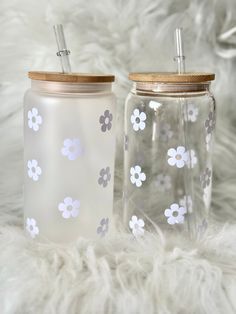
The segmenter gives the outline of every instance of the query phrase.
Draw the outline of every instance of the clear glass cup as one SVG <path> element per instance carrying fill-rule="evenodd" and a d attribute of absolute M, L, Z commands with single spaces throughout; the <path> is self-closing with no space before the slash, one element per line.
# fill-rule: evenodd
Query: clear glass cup
<path fill-rule="evenodd" d="M 24 171 L 25 175 L 24 188 L 24 201 L 25 229 L 32 238 L 62 243 L 73 241 L 79 236 L 90 238 L 104 237 L 111 229 L 113 202 L 113 183 L 115 148 L 115 99 L 112 89 L 113 76 L 65 74 L 37 72 L 30 72 L 29 76 L 32 80 L 30 89 L 26 92 L 24 102 L 24 160 Z"/>
<path fill-rule="evenodd" d="M 130 228 L 135 236 L 141 235 L 147 230 L 151 231 L 155 224 L 163 230 L 172 231 L 187 231 L 191 237 L 201 233 L 207 228 L 207 218 L 210 206 L 211 198 L 212 170 L 212 147 L 215 124 L 215 101 L 210 89 L 210 80 L 214 79 L 214 74 L 192 73 L 185 74 L 155 73 L 134 73 L 129 76 L 135 82 L 126 100 L 125 109 L 124 172 L 124 182 L 123 195 L 124 209 L 123 216 L 125 225 Z"/>

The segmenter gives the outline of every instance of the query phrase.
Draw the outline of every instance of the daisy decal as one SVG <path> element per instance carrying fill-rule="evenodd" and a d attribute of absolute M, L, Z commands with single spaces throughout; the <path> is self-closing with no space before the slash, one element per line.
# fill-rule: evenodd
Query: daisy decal
<path fill-rule="evenodd" d="M 162 106 L 162 104 L 156 101 L 151 100 L 149 103 L 149 107 L 154 110 L 156 111 L 158 109 Z"/>
<path fill-rule="evenodd" d="M 184 116 L 185 121 L 195 122 L 197 119 L 199 111 L 197 107 L 193 104 L 187 104 L 187 106 Z"/>
<path fill-rule="evenodd" d="M 112 125 L 113 116 L 110 112 L 109 110 L 105 110 L 103 115 L 100 116 L 99 121 L 101 125 L 101 131 L 104 132 L 109 131 L 111 129 Z"/>
<path fill-rule="evenodd" d="M 27 218 L 26 221 L 26 229 L 32 238 L 35 238 L 39 233 L 39 228 L 38 228 L 36 220 L 33 218 Z"/>
<path fill-rule="evenodd" d="M 157 177 L 157 178 L 155 183 L 158 189 L 159 190 L 163 192 L 169 190 L 171 187 L 171 177 L 169 175 L 159 174 Z"/>
<path fill-rule="evenodd" d="M 29 178 L 30 178 L 34 181 L 38 181 L 40 176 L 41 176 L 42 172 L 42 169 L 39 167 L 38 162 L 37 160 L 33 159 L 34 160 L 29 160 L 27 163 L 28 170 L 28 174 Z"/>
<path fill-rule="evenodd" d="M 187 212 L 186 208 L 178 205 L 178 204 L 175 203 L 171 205 L 170 208 L 166 209 L 164 213 L 164 215 L 168 218 L 167 220 L 168 224 L 172 225 L 176 224 L 180 224 L 184 222 L 184 216 Z"/>
<path fill-rule="evenodd" d="M 79 215 L 80 201 L 78 200 L 74 200 L 70 197 L 66 197 L 63 202 L 58 205 L 58 209 L 61 213 L 63 218 L 67 219 L 71 218 L 75 218 Z"/>
<path fill-rule="evenodd" d="M 209 186 L 211 182 L 212 172 L 210 168 L 206 168 L 202 175 L 200 177 L 201 184 L 203 189 L 204 189 Z"/>
<path fill-rule="evenodd" d="M 168 157 L 168 164 L 171 166 L 175 166 L 178 168 L 183 168 L 185 165 L 188 159 L 188 154 L 184 146 L 179 146 L 175 149 L 176 148 L 170 148 L 167 153 Z"/>
<path fill-rule="evenodd" d="M 104 237 L 107 233 L 109 229 L 109 218 L 103 218 L 100 222 L 100 223 L 97 229 L 97 234 L 101 236 L 99 237 Z"/>
<path fill-rule="evenodd" d="M 98 184 L 104 187 L 105 188 L 108 184 L 111 179 L 110 167 L 106 167 L 106 168 L 101 169 L 99 175 Z"/>
<path fill-rule="evenodd" d="M 32 110 L 29 110 L 28 113 L 28 127 L 34 131 L 36 132 L 38 131 L 40 126 L 42 123 L 42 117 L 39 115 L 38 110 L 37 108 L 32 108 Z"/>
<path fill-rule="evenodd" d="M 76 138 L 72 139 L 67 138 L 67 139 L 64 140 L 63 145 L 64 145 L 61 150 L 62 155 L 66 157 L 71 161 L 76 160 L 82 153 L 82 149 L 81 145 L 80 140 Z"/>
<path fill-rule="evenodd" d="M 211 150 L 212 138 L 212 133 L 207 133 L 206 137 L 205 138 L 205 142 L 207 151 L 209 152 Z"/>
<path fill-rule="evenodd" d="M 138 217 L 136 216 L 132 216 L 130 221 L 129 222 L 129 226 L 132 231 L 133 234 L 136 238 L 140 236 L 144 235 L 144 228 L 143 228 L 145 225 L 144 221 L 142 219 L 138 219 Z"/>
<path fill-rule="evenodd" d="M 188 154 L 188 158 L 186 164 L 188 168 L 194 168 L 194 167 L 197 163 L 198 160 L 197 159 L 196 154 L 194 150 L 190 150 L 186 153 Z"/>
<path fill-rule="evenodd" d="M 193 209 L 193 203 L 192 199 L 190 195 L 184 195 L 183 198 L 180 199 L 179 204 L 181 206 L 187 209 L 188 212 L 191 213 Z"/>
<path fill-rule="evenodd" d="M 173 131 L 171 130 L 171 126 L 167 123 L 162 123 L 160 127 L 160 140 L 164 142 L 166 142 L 170 139 L 171 139 L 173 135 Z"/>
<path fill-rule="evenodd" d="M 142 170 L 140 166 L 136 165 L 137 166 L 131 167 L 130 172 L 130 176 L 131 174 L 130 179 L 131 183 L 137 186 L 137 187 L 141 187 L 142 185 L 142 181 L 143 183 L 146 179 L 146 176 L 144 172 L 142 172 Z"/>
<path fill-rule="evenodd" d="M 205 125 L 206 131 L 208 134 L 212 133 L 215 127 L 216 121 L 216 117 L 215 112 L 211 111 L 208 116 L 207 120 L 205 121 Z"/>
<path fill-rule="evenodd" d="M 145 129 L 146 124 L 145 122 L 146 118 L 146 114 L 144 112 L 140 112 L 139 109 L 135 109 L 133 112 L 133 114 L 131 116 L 131 122 L 133 126 L 134 131 L 143 130 Z"/>

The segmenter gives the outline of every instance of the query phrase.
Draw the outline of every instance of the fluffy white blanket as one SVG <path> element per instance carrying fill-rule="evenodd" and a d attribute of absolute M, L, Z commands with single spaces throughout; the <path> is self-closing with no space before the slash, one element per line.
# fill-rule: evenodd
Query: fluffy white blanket
<path fill-rule="evenodd" d="M 209 0 L 193 1 L 155 0 L 93 0 L 42 0 L 38 1 L 22 0 L 0 0 L 0 27 L 1 31 L 0 62 L 1 75 L 0 136 L 0 308 L 0 314 L 56 313 L 60 314 L 89 313 L 141 313 L 232 314 L 236 312 L 236 148 L 235 142 L 236 124 L 235 96 L 236 76 L 236 11 L 235 0 L 219 1 Z M 216 80 L 213 86 L 218 108 L 217 134 L 214 155 L 214 177 L 212 210 L 210 228 L 200 241 L 191 242 L 186 239 L 167 237 L 161 233 L 147 236 L 135 242 L 130 234 L 122 232 L 107 241 L 93 242 L 82 240 L 66 248 L 50 244 L 39 245 L 25 237 L 23 230 L 22 193 L 23 173 L 22 101 L 24 92 L 30 84 L 26 74 L 28 70 L 59 70 L 59 62 L 55 55 L 56 48 L 52 27 L 56 23 L 64 24 L 68 45 L 72 52 L 72 66 L 75 71 L 96 72 L 114 72 L 118 78 L 115 90 L 119 99 L 119 125 L 116 180 L 116 209 L 120 209 L 122 154 L 121 145 L 122 120 L 124 99 L 130 86 L 126 76 L 129 71 L 173 70 L 173 30 L 177 25 L 185 28 L 185 46 L 188 69 L 216 72 Z"/>

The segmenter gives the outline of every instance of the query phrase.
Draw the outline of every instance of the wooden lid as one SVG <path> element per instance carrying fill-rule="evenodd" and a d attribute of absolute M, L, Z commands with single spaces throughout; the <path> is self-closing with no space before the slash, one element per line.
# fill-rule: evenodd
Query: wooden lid
<path fill-rule="evenodd" d="M 215 79 L 215 74 L 211 73 L 197 72 L 192 72 L 180 74 L 172 72 L 137 72 L 135 73 L 130 73 L 129 75 L 129 79 L 136 82 L 145 82 L 176 83 L 198 83 L 202 82 L 211 81 Z"/>
<path fill-rule="evenodd" d="M 28 72 L 28 77 L 33 80 L 49 81 L 60 82 L 81 83 L 97 83 L 114 82 L 115 78 L 115 76 L 113 75 L 105 74 L 99 74 L 73 73 L 69 73 L 51 72 L 32 71 Z"/>

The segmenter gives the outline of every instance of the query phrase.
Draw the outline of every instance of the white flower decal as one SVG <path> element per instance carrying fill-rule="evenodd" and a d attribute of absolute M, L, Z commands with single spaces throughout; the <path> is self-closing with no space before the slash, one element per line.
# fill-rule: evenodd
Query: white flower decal
<path fill-rule="evenodd" d="M 28 174 L 29 178 L 32 178 L 34 182 L 35 181 L 38 181 L 39 177 L 42 173 L 42 169 L 39 167 L 38 162 L 39 161 L 32 159 L 34 160 L 28 160 L 27 164 L 28 168 Z"/>
<path fill-rule="evenodd" d="M 66 219 L 71 218 L 71 217 L 74 218 L 78 216 L 79 215 L 80 201 L 78 200 L 74 200 L 70 197 L 66 197 L 63 202 L 58 205 L 58 209 L 61 213 L 62 211 L 62 217 Z"/>
<path fill-rule="evenodd" d="M 97 234 L 101 236 L 99 237 L 104 237 L 107 233 L 109 229 L 109 218 L 103 218 L 100 222 L 100 224 L 97 229 Z"/>
<path fill-rule="evenodd" d="M 144 233 L 144 228 L 143 228 L 145 225 L 144 221 L 142 219 L 138 219 L 137 216 L 132 216 L 130 221 L 129 222 L 129 226 L 132 231 L 133 235 L 136 237 L 142 236 Z"/>
<path fill-rule="evenodd" d="M 167 221 L 168 223 L 172 225 L 177 224 L 183 223 L 184 221 L 184 215 L 185 215 L 187 211 L 185 207 L 179 206 L 179 205 L 175 203 L 171 205 L 170 208 L 166 209 L 164 213 L 164 215 L 168 218 Z"/>
<path fill-rule="evenodd" d="M 206 207 L 208 208 L 210 206 L 211 200 L 211 191 L 210 186 L 206 186 L 208 187 L 204 188 L 203 193 L 203 201 Z"/>
<path fill-rule="evenodd" d="M 139 109 L 135 109 L 133 112 L 133 114 L 131 116 L 131 122 L 133 125 L 133 129 L 136 131 L 140 130 L 144 130 L 146 125 L 146 123 L 144 122 L 146 119 L 146 114 L 144 112 L 140 112 Z"/>
<path fill-rule="evenodd" d="M 146 176 L 144 172 L 141 172 L 141 170 L 142 170 L 140 166 L 136 165 L 137 166 L 131 167 L 130 171 L 131 177 L 130 175 L 130 179 L 132 183 L 133 185 L 134 183 L 137 187 L 141 187 L 142 186 L 142 182 L 146 180 Z"/>
<path fill-rule="evenodd" d="M 33 129 L 35 132 L 39 130 L 39 125 L 43 124 L 42 123 L 42 118 L 38 113 L 38 109 L 36 108 L 32 108 L 32 110 L 29 110 L 28 113 L 28 124 L 29 128 Z"/>
<path fill-rule="evenodd" d="M 36 237 L 39 233 L 39 228 L 38 228 L 36 220 L 32 218 L 27 218 L 26 221 L 26 229 L 29 233 L 32 238 L 35 238 L 35 235 Z"/>
<path fill-rule="evenodd" d="M 181 206 L 187 209 L 188 212 L 191 213 L 193 209 L 193 204 L 192 199 L 190 195 L 184 195 L 183 198 L 180 199 L 179 204 Z"/>
<path fill-rule="evenodd" d="M 64 146 L 61 150 L 62 155 L 67 157 L 70 160 L 75 160 L 82 154 L 82 150 L 80 140 L 75 138 L 76 139 L 71 139 L 67 138 L 69 139 L 65 139 L 63 143 L 64 145 Z"/>
<path fill-rule="evenodd" d="M 162 104 L 156 101 L 150 101 L 149 103 L 149 107 L 152 109 L 156 110 L 160 108 L 162 105 Z"/>
<path fill-rule="evenodd" d="M 210 133 L 208 133 L 205 138 L 206 147 L 207 151 L 210 151 L 212 140 L 212 134 Z"/>
<path fill-rule="evenodd" d="M 195 168 L 193 167 L 197 164 L 197 160 L 198 161 L 194 150 L 190 150 L 186 153 L 188 154 L 188 158 L 186 163 L 188 168 Z"/>
<path fill-rule="evenodd" d="M 165 142 L 172 138 L 173 134 L 173 132 L 171 130 L 171 126 L 167 123 L 162 123 L 160 127 L 160 137 L 161 141 L 164 141 Z"/>
<path fill-rule="evenodd" d="M 155 183 L 156 183 L 156 185 L 160 191 L 166 191 L 170 189 L 171 187 L 171 177 L 167 175 L 161 174 L 160 173 L 157 177 L 157 179 Z"/>
<path fill-rule="evenodd" d="M 178 146 L 176 149 L 172 148 L 169 149 L 167 153 L 170 158 L 168 158 L 168 164 L 171 166 L 177 166 L 175 167 L 180 168 L 184 167 L 188 159 L 188 154 L 186 151 L 185 147 L 181 146 Z"/>
<path fill-rule="evenodd" d="M 198 112 L 199 112 L 197 107 L 196 106 L 192 104 L 188 104 L 187 107 L 186 113 L 185 111 L 184 113 L 184 117 L 185 121 L 189 121 L 194 122 L 197 120 Z"/>

